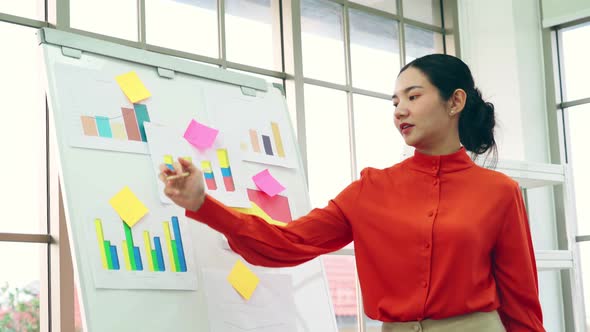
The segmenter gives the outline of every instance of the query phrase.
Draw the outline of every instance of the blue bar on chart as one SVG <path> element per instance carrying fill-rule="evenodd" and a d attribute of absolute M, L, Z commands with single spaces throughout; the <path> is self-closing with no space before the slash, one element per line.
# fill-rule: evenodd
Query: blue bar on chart
<path fill-rule="evenodd" d="M 140 131 L 141 139 L 143 142 L 147 142 L 147 138 L 144 125 L 144 122 L 150 122 L 150 118 L 147 110 L 147 106 L 143 104 L 133 104 L 136 116 L 137 123 Z"/>
<path fill-rule="evenodd" d="M 143 270 L 143 266 L 140 254 L 139 247 L 135 246 L 134 248 L 133 246 L 134 257 L 135 255 L 136 270 L 141 271 Z"/>
<path fill-rule="evenodd" d="M 180 268 L 179 266 L 180 271 L 178 272 L 186 272 L 187 270 L 186 262 L 183 245 L 182 239 L 180 231 L 178 217 L 174 216 L 172 217 L 173 231 L 174 237 L 176 242 L 177 252 L 180 264 Z"/>
<path fill-rule="evenodd" d="M 96 122 L 99 136 L 101 137 L 112 138 L 112 133 L 110 125 L 110 121 L 108 117 L 98 116 L 96 116 Z"/>
<path fill-rule="evenodd" d="M 112 264 L 113 269 L 118 270 L 120 269 L 116 247 L 114 245 L 110 245 L 110 250 L 111 254 Z"/>
<path fill-rule="evenodd" d="M 163 256 L 162 245 L 161 247 L 160 237 L 154 237 L 154 240 L 158 266 L 159 267 L 159 271 L 165 271 L 165 268 Z"/>
<path fill-rule="evenodd" d="M 266 135 L 262 135 L 263 144 L 266 154 L 272 156 L 273 154 L 273 152 L 270 137 Z"/>

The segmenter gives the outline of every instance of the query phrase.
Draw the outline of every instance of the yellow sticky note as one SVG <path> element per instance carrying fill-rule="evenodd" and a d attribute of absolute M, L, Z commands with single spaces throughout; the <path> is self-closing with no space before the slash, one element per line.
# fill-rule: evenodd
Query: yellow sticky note
<path fill-rule="evenodd" d="M 118 193 L 109 200 L 109 202 L 122 219 L 129 227 L 133 227 L 143 216 L 149 212 L 148 208 L 137 198 L 130 188 L 126 186 Z"/>
<path fill-rule="evenodd" d="M 235 264 L 227 278 L 229 282 L 244 299 L 249 300 L 257 287 L 259 283 L 259 279 L 245 264 L 238 260 Z"/>
<path fill-rule="evenodd" d="M 116 79 L 117 82 L 125 94 L 132 103 L 136 103 L 145 99 L 151 96 L 150 92 L 147 89 L 142 82 L 137 74 L 133 71 L 122 75 L 117 76 Z"/>

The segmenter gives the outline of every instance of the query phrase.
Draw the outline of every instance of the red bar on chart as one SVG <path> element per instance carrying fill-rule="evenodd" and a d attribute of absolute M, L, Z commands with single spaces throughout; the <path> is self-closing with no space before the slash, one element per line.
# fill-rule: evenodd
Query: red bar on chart
<path fill-rule="evenodd" d="M 211 164 L 209 161 L 202 161 L 201 163 L 201 167 L 205 180 L 206 185 L 209 190 L 217 190 L 217 186 L 216 183 L 212 169 Z"/>
<path fill-rule="evenodd" d="M 136 141 L 142 141 L 134 109 L 128 108 L 121 108 L 127 134 L 128 139 Z"/>

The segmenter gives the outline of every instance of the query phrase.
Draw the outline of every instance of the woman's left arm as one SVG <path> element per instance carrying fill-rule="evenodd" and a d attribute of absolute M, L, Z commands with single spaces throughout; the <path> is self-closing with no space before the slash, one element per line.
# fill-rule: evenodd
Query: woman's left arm
<path fill-rule="evenodd" d="M 537 271 L 527 214 L 520 189 L 515 181 L 511 193 L 512 197 L 506 209 L 502 227 L 495 246 L 493 267 L 501 304 L 498 310 L 507 332 L 535 331 L 545 331 L 542 324 L 542 312 L 538 295 L 538 286 Z"/>

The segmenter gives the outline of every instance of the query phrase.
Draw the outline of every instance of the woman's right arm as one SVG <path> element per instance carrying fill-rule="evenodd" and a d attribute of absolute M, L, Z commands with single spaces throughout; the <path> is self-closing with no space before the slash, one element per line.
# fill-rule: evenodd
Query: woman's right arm
<path fill-rule="evenodd" d="M 204 194 L 202 175 L 198 169 L 188 162 L 180 161 L 181 170 L 191 173 L 189 178 L 170 181 L 165 181 L 166 174 L 173 174 L 162 167 L 161 177 L 166 184 L 165 193 L 177 204 L 186 209 L 186 216 L 199 221 L 224 234 L 228 239 L 231 248 L 252 264 L 273 267 L 281 267 L 298 265 L 321 255 L 341 248 L 352 241 L 352 230 L 344 208 L 354 206 L 360 192 L 361 180 L 354 182 L 345 189 L 324 208 L 312 210 L 309 214 L 291 222 L 284 226 L 279 226 L 270 224 L 260 217 L 241 213 Z"/>

